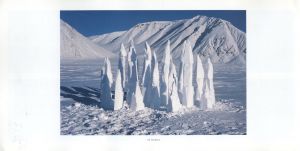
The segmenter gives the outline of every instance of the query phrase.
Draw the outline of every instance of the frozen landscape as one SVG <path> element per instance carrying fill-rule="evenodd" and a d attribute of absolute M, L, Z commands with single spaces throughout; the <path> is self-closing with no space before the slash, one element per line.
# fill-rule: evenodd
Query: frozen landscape
<path fill-rule="evenodd" d="M 61 118 L 61 135 L 105 135 L 109 134 L 124 135 L 149 135 L 153 134 L 174 135 L 186 134 L 191 135 L 220 135 L 224 134 L 239 135 L 246 135 L 246 34 L 224 20 L 202 16 L 197 16 L 191 19 L 172 21 L 141 23 L 128 30 L 89 37 L 85 37 L 78 32 L 65 22 L 61 21 L 61 84 L 60 88 Z M 108 111 L 103 102 L 103 98 L 114 100 L 121 98 L 119 91 L 125 83 L 121 82 L 123 78 L 120 68 L 119 59 L 122 53 L 122 49 L 126 51 L 132 49 L 132 44 L 136 48 L 136 63 L 132 63 L 133 70 L 136 65 L 136 70 L 130 72 L 137 72 L 136 76 L 128 77 L 128 85 L 135 83 L 130 91 L 125 90 L 124 99 L 138 101 L 134 106 L 126 100 L 122 106 L 115 104 Z M 211 59 L 213 68 L 210 72 L 213 76 L 213 82 L 206 82 L 214 91 L 213 103 L 205 108 L 200 108 L 194 100 L 202 100 L 196 95 L 202 95 L 195 92 L 195 96 L 185 92 L 194 92 L 194 88 L 202 87 L 203 83 L 197 82 L 196 77 L 202 78 L 208 71 L 204 68 L 204 72 L 195 72 L 201 70 L 202 66 L 207 67 L 207 58 Z M 175 73 L 178 84 L 184 87 L 178 86 L 178 99 L 187 98 L 179 108 L 176 104 L 176 95 L 166 95 L 163 104 L 170 104 L 169 99 L 172 106 L 159 107 L 155 104 L 148 104 L 147 99 L 156 97 L 155 93 L 166 94 L 163 90 L 173 88 L 170 84 L 166 85 L 165 79 L 170 82 L 166 72 Z M 147 79 L 147 62 L 154 72 Z M 151 96 L 136 100 L 138 87 L 142 96 Z M 103 94 L 108 87 L 112 93 L 112 97 Z M 190 78 L 183 75 L 189 72 L 193 72 Z M 145 106 L 138 105 L 140 100 L 144 100 Z M 166 58 L 171 58 L 171 64 L 166 63 Z M 166 57 L 166 50 L 170 50 L 170 56 Z M 106 65 L 111 64 L 111 74 Z M 144 60 L 148 53 L 149 58 L 148 62 Z M 182 49 L 191 51 L 183 53 Z M 105 59 L 105 57 L 109 57 L 110 63 Z M 172 71 L 172 61 L 175 64 Z M 126 75 L 129 69 L 125 67 Z M 146 84 L 147 80 L 153 85 Z M 188 80 L 191 84 L 185 84 Z M 167 43 L 171 45 L 166 48 Z M 124 47 L 120 48 L 123 42 Z M 108 75 L 106 79 L 103 75 Z M 200 60 L 201 69 L 199 65 Z M 135 95 L 128 95 L 130 93 Z"/>

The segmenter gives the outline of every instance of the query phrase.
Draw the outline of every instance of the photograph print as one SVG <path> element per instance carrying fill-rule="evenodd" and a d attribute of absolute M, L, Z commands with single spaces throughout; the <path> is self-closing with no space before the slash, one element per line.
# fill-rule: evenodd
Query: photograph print
<path fill-rule="evenodd" d="M 94 10 L 85 11 L 81 10 L 60 10 L 60 17 L 60 135 L 67 135 L 243 135 L 247 135 L 246 78 L 246 10 L 129 10 L 114 10 L 110 11 Z"/>

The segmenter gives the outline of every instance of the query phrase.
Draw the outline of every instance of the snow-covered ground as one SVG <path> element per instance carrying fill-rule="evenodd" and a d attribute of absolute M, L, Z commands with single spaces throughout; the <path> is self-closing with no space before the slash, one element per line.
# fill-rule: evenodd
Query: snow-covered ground
<path fill-rule="evenodd" d="M 141 111 L 132 111 L 126 106 L 122 110 L 116 111 L 105 111 L 99 107 L 100 89 L 100 70 L 104 60 L 83 60 L 73 61 L 61 60 L 61 67 L 61 132 L 62 135 L 86 135 L 109 134 L 143 135 L 152 134 L 189 134 L 193 135 L 206 134 L 234 134 L 242 135 L 246 134 L 246 68 L 241 66 L 221 64 L 214 66 L 214 83 L 217 102 L 214 109 L 207 111 L 202 111 L 195 107 L 189 108 L 184 108 L 177 112 L 173 113 L 168 113 L 165 111 L 159 111 L 147 108 Z M 111 60 L 112 66 L 112 70 L 114 77 L 116 76 L 117 60 Z M 141 75 L 142 65 L 139 61 L 139 72 Z"/>

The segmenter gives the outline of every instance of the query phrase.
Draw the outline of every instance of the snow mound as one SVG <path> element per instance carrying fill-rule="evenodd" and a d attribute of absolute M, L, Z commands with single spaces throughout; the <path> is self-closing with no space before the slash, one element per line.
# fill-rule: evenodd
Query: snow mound
<path fill-rule="evenodd" d="M 90 40 L 78 32 L 73 28 L 61 19 L 60 24 L 60 45 L 61 59 L 86 59 L 97 58 L 112 57 L 116 56 L 114 54 L 102 47 L 95 44 Z"/>

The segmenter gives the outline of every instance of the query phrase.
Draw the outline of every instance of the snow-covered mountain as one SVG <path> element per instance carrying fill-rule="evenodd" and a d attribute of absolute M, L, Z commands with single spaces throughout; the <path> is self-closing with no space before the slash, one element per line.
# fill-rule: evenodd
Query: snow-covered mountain
<path fill-rule="evenodd" d="M 146 41 L 157 54 L 158 60 L 161 60 L 165 46 L 168 40 L 170 39 L 173 59 L 178 59 L 181 54 L 184 41 L 189 40 L 193 49 L 193 53 L 198 53 L 205 57 L 209 55 L 213 63 L 227 63 L 232 62 L 240 64 L 245 64 L 246 58 L 246 34 L 242 31 L 232 25 L 230 22 L 217 18 L 202 16 L 196 16 L 190 19 L 170 21 L 156 21 L 138 24 L 126 31 L 115 32 L 106 34 L 93 36 L 89 37 L 93 42 L 102 47 L 115 53 L 119 51 L 122 42 L 128 50 L 128 48 L 132 39 L 136 45 L 137 53 L 139 55 L 144 54 L 144 46 Z"/>
<path fill-rule="evenodd" d="M 114 55 L 113 53 L 100 46 L 97 45 L 92 42 L 86 37 L 82 35 L 69 25 L 65 22 L 61 20 L 60 25 L 60 40 L 61 44 L 60 45 L 61 59 L 84 59 L 109 57 L 113 57 Z"/>

